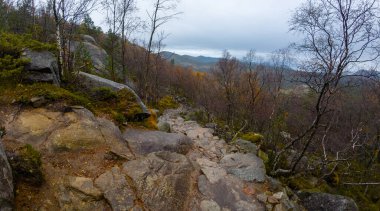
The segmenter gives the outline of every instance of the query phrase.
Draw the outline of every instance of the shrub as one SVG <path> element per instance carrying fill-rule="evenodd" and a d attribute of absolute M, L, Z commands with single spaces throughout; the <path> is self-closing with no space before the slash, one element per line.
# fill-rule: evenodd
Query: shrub
<path fill-rule="evenodd" d="M 263 139 L 264 141 L 264 137 L 263 135 L 256 133 L 251 132 L 243 134 L 239 137 L 245 140 L 249 141 L 256 144 L 260 143 Z"/>
<path fill-rule="evenodd" d="M 168 96 L 165 96 L 159 100 L 158 104 L 158 108 L 160 112 L 162 112 L 167 109 L 173 109 L 178 108 L 179 104 L 176 102 L 172 96 L 166 95 Z"/>
<path fill-rule="evenodd" d="M 41 158 L 41 154 L 30 145 L 28 144 L 19 149 L 15 154 L 11 155 L 11 159 L 9 159 L 12 169 L 17 180 L 24 181 L 33 185 L 38 186 L 42 185 L 44 179 L 43 174 L 41 168 L 42 163 Z"/>

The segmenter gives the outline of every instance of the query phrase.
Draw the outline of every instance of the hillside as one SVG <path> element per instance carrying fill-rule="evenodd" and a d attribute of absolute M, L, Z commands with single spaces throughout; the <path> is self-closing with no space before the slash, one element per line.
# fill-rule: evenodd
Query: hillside
<path fill-rule="evenodd" d="M 168 61 L 170 62 L 174 62 L 174 64 L 184 67 L 190 67 L 195 70 L 198 71 L 205 72 L 209 72 L 214 65 L 218 62 L 219 58 L 208 57 L 202 56 L 197 56 L 197 57 L 186 55 L 179 55 L 171 52 L 165 51 L 161 53 L 163 58 Z"/>

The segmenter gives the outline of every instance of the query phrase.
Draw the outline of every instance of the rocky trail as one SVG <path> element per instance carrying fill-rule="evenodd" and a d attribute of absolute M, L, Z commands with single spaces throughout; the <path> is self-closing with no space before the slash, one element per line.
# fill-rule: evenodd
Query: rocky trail
<path fill-rule="evenodd" d="M 21 110 L 14 108 L 0 110 L 0 124 L 4 126 L 6 133 L 0 146 L 0 163 L 3 168 L 0 177 L 0 210 L 93 210 L 138 211 L 142 210 L 161 211 L 256 211 L 266 210 L 271 211 L 304 210 L 297 195 L 278 181 L 266 175 L 264 163 L 257 155 L 257 148 L 253 143 L 243 140 L 238 140 L 232 145 L 214 135 L 213 129 L 203 127 L 193 121 L 186 121 L 180 116 L 190 111 L 183 107 L 166 111 L 159 119 L 159 124 L 172 132 L 155 131 L 129 127 L 122 131 L 109 120 L 96 116 L 85 108 L 76 106 L 63 108 L 48 107 L 42 108 L 26 108 Z M 354 202 L 348 198 L 331 194 L 317 193 L 302 196 L 311 210 L 358 210 Z"/>
<path fill-rule="evenodd" d="M 195 166 L 199 167 L 201 171 L 196 180 L 199 193 L 197 200 L 200 210 L 301 210 L 299 206 L 290 200 L 286 193 L 286 189 L 282 188 L 279 182 L 266 176 L 264 163 L 260 158 L 256 156 L 256 146 L 249 142 L 242 140 L 237 141 L 237 147 L 228 145 L 225 141 L 213 135 L 213 129 L 201 127 L 199 124 L 193 121 L 185 121 L 180 114 L 188 112 L 183 106 L 178 109 L 172 110 L 168 110 L 159 119 L 160 122 L 164 122 L 170 125 L 171 132 L 183 134 L 189 137 L 193 142 L 193 147 L 186 155 Z M 241 153 L 238 151 L 244 151 L 249 153 Z"/>
<path fill-rule="evenodd" d="M 0 188 L 3 192 L 0 205 L 3 210 L 10 210 L 13 201 L 15 210 L 147 210 L 157 211 L 198 210 L 206 211 L 231 210 L 299 210 L 298 205 L 289 199 L 286 189 L 277 181 L 266 176 L 263 161 L 255 155 L 256 147 L 251 143 L 241 140 L 236 143 L 251 153 L 240 153 L 238 149 L 215 136 L 212 129 L 202 127 L 194 121 L 185 121 L 180 114 L 188 111 L 183 107 L 166 111 L 159 119 L 160 124 L 165 124 L 170 127 L 171 133 L 133 128 L 127 128 L 123 133 L 109 120 L 95 116 L 85 108 L 73 107 L 62 111 L 51 108 L 32 108 L 21 110 L 2 110 L 1 124 L 5 125 L 6 134 L 3 138 L 3 143 L 10 165 L 6 165 L 0 183 Z M 16 172 L 22 174 L 21 178 L 13 178 L 9 166 L 17 168 Z M 14 179 L 18 181 L 14 190 L 9 182 Z M 36 160 L 40 153 L 41 164 L 32 162 Z M 32 146 L 38 153 L 28 148 L 25 144 Z M 29 150 L 32 156 L 25 154 Z M 17 194 L 13 200 L 13 191 Z"/>

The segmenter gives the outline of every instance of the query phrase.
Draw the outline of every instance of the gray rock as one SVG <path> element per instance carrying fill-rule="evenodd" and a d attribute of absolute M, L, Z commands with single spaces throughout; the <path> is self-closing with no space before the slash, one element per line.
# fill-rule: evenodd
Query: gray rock
<path fill-rule="evenodd" d="M 95 44 L 96 42 L 91 41 L 91 42 L 84 41 L 80 42 L 76 41 L 71 41 L 70 48 L 71 52 L 74 52 L 82 48 L 83 49 L 88 52 L 96 71 L 99 73 L 106 73 L 105 70 L 105 66 L 106 68 L 108 54 L 107 53 L 103 48 L 99 47 Z"/>
<path fill-rule="evenodd" d="M 267 179 L 269 188 L 272 192 L 281 191 L 283 189 L 282 184 L 280 181 L 274 178 L 268 176 Z"/>
<path fill-rule="evenodd" d="M 204 125 L 206 126 L 204 127 L 212 129 L 216 129 L 217 125 L 218 124 L 212 123 L 208 123 Z"/>
<path fill-rule="evenodd" d="M 146 209 L 151 210 L 185 210 L 189 205 L 189 197 L 191 196 L 190 192 L 194 183 L 192 180 L 195 169 L 187 158 L 183 155 L 167 152 L 159 152 L 155 153 L 152 153 L 143 158 L 125 163 L 122 170 L 123 174 L 127 174 L 135 185 L 137 190 L 138 196 L 143 202 Z"/>
<path fill-rule="evenodd" d="M 83 193 L 84 194 L 92 197 L 99 200 L 102 195 L 101 191 L 97 188 L 95 187 L 93 182 L 91 178 L 79 177 L 69 177 L 68 180 L 68 187 L 72 188 Z"/>
<path fill-rule="evenodd" d="M 200 205 L 200 207 L 201 211 L 220 211 L 221 209 L 217 203 L 211 200 L 212 201 L 208 200 L 203 200 Z"/>
<path fill-rule="evenodd" d="M 145 105 L 141 99 L 134 90 L 134 89 L 127 85 L 118 83 L 115 82 L 95 75 L 83 72 L 79 72 L 79 77 L 83 85 L 91 89 L 98 87 L 108 87 L 112 89 L 117 91 L 118 90 L 126 89 L 134 95 L 138 104 L 140 105 L 142 112 L 138 114 L 137 118 L 141 120 L 148 118 L 151 114 L 149 110 L 146 105 Z"/>
<path fill-rule="evenodd" d="M 1 169 L 0 174 L 0 210 L 12 210 L 12 208 L 14 197 L 14 189 L 13 182 L 12 171 L 2 145 L 1 140 L 1 133 L 0 135 L 0 165 Z"/>
<path fill-rule="evenodd" d="M 338 195 L 334 195 L 326 193 L 299 192 L 298 195 L 300 197 L 302 205 L 308 210 L 319 211 L 357 211 L 359 210 L 354 200 L 348 197 Z"/>
<path fill-rule="evenodd" d="M 157 126 L 160 131 L 169 133 L 171 132 L 171 128 L 169 123 L 160 121 Z"/>
<path fill-rule="evenodd" d="M 241 139 L 237 139 L 239 140 L 236 140 L 235 144 L 239 150 L 240 152 L 245 153 L 251 153 L 257 155 L 257 147 L 254 143 Z"/>
<path fill-rule="evenodd" d="M 200 159 L 197 159 L 197 162 L 201 167 L 202 172 L 206 175 L 207 179 L 212 183 L 215 183 L 222 179 L 224 179 L 227 174 L 226 170 L 218 166 L 217 163 L 211 161 L 207 159 L 202 158 L 198 158 Z"/>
<path fill-rule="evenodd" d="M 95 185 L 104 193 L 104 197 L 108 202 L 111 206 L 114 211 L 129 210 L 134 207 L 134 203 L 135 197 L 131 187 L 130 188 L 128 184 L 124 174 L 122 174 L 119 167 L 113 167 L 112 169 L 99 176 L 95 181 Z"/>
<path fill-rule="evenodd" d="M 47 103 L 47 99 L 46 101 L 45 97 L 34 97 L 30 99 L 30 103 L 31 102 L 33 107 L 38 108 L 36 107 L 40 107 Z"/>
<path fill-rule="evenodd" d="M 181 134 L 167 133 L 159 131 L 150 131 L 134 129 L 129 129 L 122 135 L 128 143 L 130 147 L 135 154 L 141 155 L 145 155 L 153 152 L 164 151 L 174 152 L 182 154 L 186 154 L 191 148 L 193 143 L 189 138 Z"/>
<path fill-rule="evenodd" d="M 57 61 L 55 57 L 51 52 L 47 51 L 34 51 L 27 49 L 23 51 L 22 57 L 30 60 L 30 62 L 25 68 L 27 72 L 25 75 L 25 80 L 33 82 L 49 82 L 58 85 L 60 84 L 60 79 L 58 70 Z"/>
<path fill-rule="evenodd" d="M 95 40 L 92 36 L 83 34 L 82 36 L 81 34 L 81 39 L 86 42 L 88 42 L 95 45 L 97 44 Z"/>
<path fill-rule="evenodd" d="M 62 185 L 56 193 L 55 197 L 58 199 L 59 205 L 59 210 L 84 210 L 88 211 L 93 210 L 110 210 L 109 206 L 105 201 L 86 194 L 73 188 L 67 187 L 66 187 Z"/>
<path fill-rule="evenodd" d="M 245 185 L 241 180 L 235 177 L 228 175 L 226 175 L 224 179 L 219 181 L 215 183 L 211 183 L 206 177 L 205 175 L 200 175 L 198 178 L 198 188 L 202 195 L 214 201 L 221 207 L 224 209 L 235 210 L 264 210 L 264 207 L 257 201 L 253 197 L 248 195 L 243 192 Z"/>
<path fill-rule="evenodd" d="M 227 173 L 234 175 L 241 179 L 245 181 L 251 181 L 264 182 L 266 173 L 264 164 L 262 160 L 255 155 L 251 154 L 242 154 L 238 153 L 236 154 L 231 154 L 224 156 L 220 163 L 227 171 Z"/>

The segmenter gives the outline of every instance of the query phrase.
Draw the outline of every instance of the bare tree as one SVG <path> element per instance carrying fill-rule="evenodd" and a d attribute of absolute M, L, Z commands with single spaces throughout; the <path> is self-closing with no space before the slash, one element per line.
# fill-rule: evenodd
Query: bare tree
<path fill-rule="evenodd" d="M 147 12 L 150 20 L 149 27 L 149 40 L 147 46 L 147 51 L 145 60 L 146 62 L 146 66 L 145 71 L 142 78 L 145 92 L 149 92 L 148 82 L 151 72 L 151 56 L 154 51 L 153 46 L 154 39 L 159 28 L 160 28 L 166 23 L 181 13 L 177 12 L 174 12 L 177 6 L 178 0 L 155 0 L 153 11 L 151 13 Z M 147 99 L 147 94 L 145 94 L 145 98 Z M 162 41 L 160 39 L 160 44 Z"/>
<path fill-rule="evenodd" d="M 276 174 L 280 172 L 289 173 L 293 172 L 311 144 L 323 122 L 326 114 L 335 109 L 331 107 L 331 102 L 335 94 L 339 91 L 341 79 L 346 76 L 345 72 L 366 63 L 373 61 L 379 58 L 380 54 L 380 48 L 379 44 L 380 38 L 379 19 L 380 15 L 377 0 L 307 0 L 306 3 L 296 10 L 291 21 L 291 30 L 303 34 L 305 37 L 302 43 L 295 45 L 295 48 L 306 58 L 302 68 L 308 72 L 302 81 L 318 96 L 314 106 L 314 119 L 306 129 L 300 134 L 289 142 L 284 149 L 280 150 L 275 159 L 272 173 Z M 292 147 L 296 143 L 301 143 L 302 147 L 299 155 L 292 165 L 291 169 L 275 169 L 282 153 Z"/>
<path fill-rule="evenodd" d="M 212 73 L 215 78 L 223 90 L 226 101 L 227 109 L 226 107 L 227 124 L 233 124 L 233 120 L 235 109 L 235 101 L 237 92 L 236 92 L 240 77 L 241 69 L 241 64 L 236 58 L 231 56 L 229 52 L 226 49 L 223 53 L 223 56 L 216 65 Z"/>
<path fill-rule="evenodd" d="M 66 35 L 65 26 L 70 22 L 75 22 L 81 19 L 86 14 L 90 14 L 90 11 L 95 7 L 96 1 L 94 0 L 50 0 L 52 7 L 54 16 L 56 36 L 56 41 L 59 53 L 58 58 L 58 66 L 61 78 L 64 75 L 65 71 L 68 71 L 68 66 L 66 62 L 70 52 L 66 45 L 67 39 Z"/>

